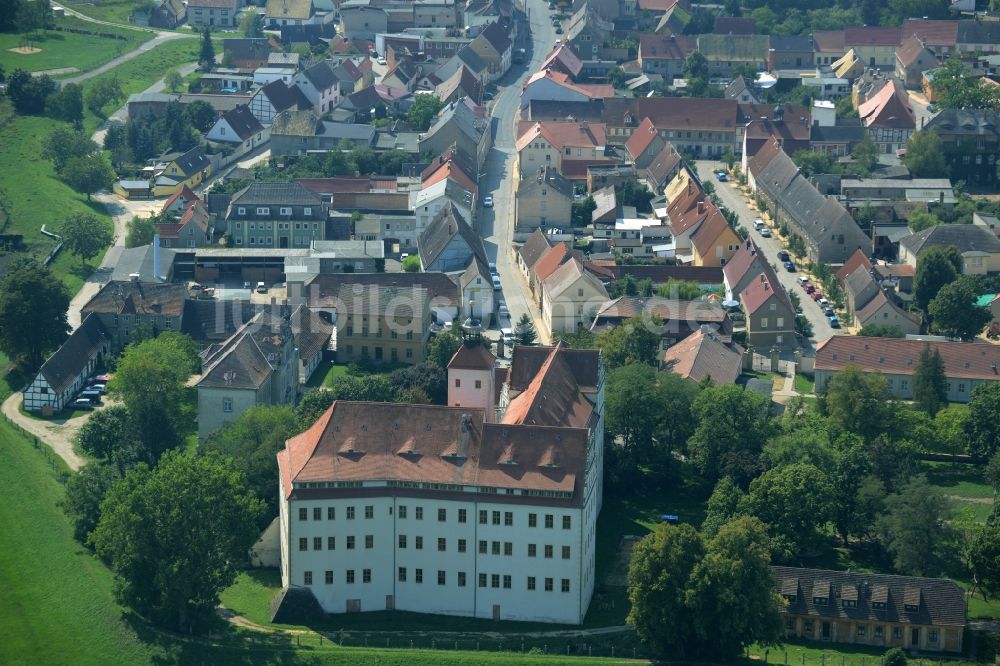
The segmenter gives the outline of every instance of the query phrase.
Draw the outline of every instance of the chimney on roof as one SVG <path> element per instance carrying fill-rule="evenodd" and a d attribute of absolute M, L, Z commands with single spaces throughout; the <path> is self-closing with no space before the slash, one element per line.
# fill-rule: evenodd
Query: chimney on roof
<path fill-rule="evenodd" d="M 702 200 L 698 202 L 698 212 L 702 214 L 705 210 L 705 204 L 704 200 Z"/>

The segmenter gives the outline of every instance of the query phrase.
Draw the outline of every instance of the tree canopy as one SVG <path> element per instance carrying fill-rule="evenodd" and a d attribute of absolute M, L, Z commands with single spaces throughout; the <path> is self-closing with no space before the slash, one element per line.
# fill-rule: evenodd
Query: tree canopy
<path fill-rule="evenodd" d="M 776 559 L 788 562 L 801 555 L 814 551 L 823 541 L 825 527 L 832 517 L 833 507 L 832 503 L 833 491 L 825 472 L 811 464 L 797 463 L 766 471 L 752 482 L 746 500 L 746 512 L 757 517 L 766 525 Z"/>
<path fill-rule="evenodd" d="M 935 129 L 927 131 L 917 131 L 909 139 L 906 146 L 906 152 L 902 159 L 904 164 L 915 178 L 944 178 L 948 176 L 949 169 L 946 161 L 941 138 Z M 935 91 L 937 91 L 937 76 L 935 76 Z"/>
<path fill-rule="evenodd" d="M 989 308 L 978 306 L 976 302 L 979 294 L 975 278 L 971 276 L 961 276 L 953 281 L 943 286 L 929 303 L 928 312 L 932 319 L 932 329 L 939 334 L 965 341 L 973 340 L 993 318 Z"/>
<path fill-rule="evenodd" d="M 913 285 L 914 302 L 921 311 L 927 312 L 930 303 L 944 285 L 951 283 L 961 273 L 963 260 L 958 252 L 953 246 L 946 248 L 939 246 L 933 246 L 926 249 L 918 256 Z"/>
<path fill-rule="evenodd" d="M 770 400 L 764 396 L 735 385 L 703 388 L 692 404 L 692 412 L 697 424 L 694 432 L 688 443 L 689 453 L 695 465 L 706 479 L 714 480 L 728 474 L 740 485 L 745 487 L 760 471 L 758 457 L 773 430 L 770 418 Z"/>
<path fill-rule="evenodd" d="M 43 265 L 33 261 L 26 261 L 17 266 L 13 266 L 0 282 L 0 350 L 12 359 L 32 370 L 37 369 L 42 363 L 46 354 L 57 349 L 68 336 L 70 329 L 67 319 L 67 312 L 70 302 L 70 294 L 64 285 Z"/>
<path fill-rule="evenodd" d="M 88 213 L 76 213 L 68 218 L 61 229 L 61 234 L 66 247 L 80 258 L 84 265 L 88 260 L 96 256 L 114 241 L 113 233 L 109 224 L 93 215 Z"/>
<path fill-rule="evenodd" d="M 246 480 L 219 455 L 172 452 L 165 455 L 153 471 L 141 464 L 113 486 L 101 506 L 101 519 L 89 539 L 98 554 L 109 562 L 116 578 L 115 592 L 118 599 L 152 621 L 178 631 L 201 629 L 213 619 L 220 592 L 234 582 L 239 566 L 256 537 L 258 520 L 263 508 L 262 502 L 246 489 Z"/>
<path fill-rule="evenodd" d="M 978 384 L 971 392 L 968 408 L 968 416 L 965 422 L 965 431 L 968 441 L 969 454 L 984 460 L 990 459 L 1000 448 L 1000 430 L 997 426 L 1000 421 L 1000 384 L 994 382 Z"/>
<path fill-rule="evenodd" d="M 922 476 L 918 476 L 902 487 L 898 493 L 889 496 L 886 500 L 887 513 L 879 519 L 878 526 L 887 550 L 892 557 L 894 568 L 901 573 L 918 576 L 934 576 L 942 571 L 947 552 L 953 542 L 953 533 L 947 522 L 952 512 L 943 494 Z"/>

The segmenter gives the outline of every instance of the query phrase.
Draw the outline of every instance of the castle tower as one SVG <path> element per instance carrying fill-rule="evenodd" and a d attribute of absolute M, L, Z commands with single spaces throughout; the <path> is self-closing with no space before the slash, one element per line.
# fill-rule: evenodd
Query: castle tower
<path fill-rule="evenodd" d="M 468 308 L 470 315 L 462 325 L 463 344 L 456 352 L 448 364 L 448 405 L 484 409 L 486 422 L 495 420 L 495 390 L 494 369 L 496 358 L 482 343 L 482 323 L 475 315 L 471 300 Z"/>

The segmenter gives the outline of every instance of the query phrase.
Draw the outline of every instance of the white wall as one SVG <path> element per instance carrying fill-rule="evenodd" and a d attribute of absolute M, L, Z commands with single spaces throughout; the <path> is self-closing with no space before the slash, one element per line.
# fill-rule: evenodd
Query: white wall
<path fill-rule="evenodd" d="M 494 388 L 492 367 L 489 371 L 452 368 L 448 370 L 448 406 L 459 406 L 485 410 L 487 420 L 492 422 Z M 480 388 L 476 388 L 476 381 L 480 381 Z"/>

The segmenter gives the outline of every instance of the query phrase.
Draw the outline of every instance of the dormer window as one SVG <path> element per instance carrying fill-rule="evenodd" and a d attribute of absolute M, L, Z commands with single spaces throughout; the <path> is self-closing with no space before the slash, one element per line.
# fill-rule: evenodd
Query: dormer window
<path fill-rule="evenodd" d="M 885 601 L 884 603 L 884 601 L 879 602 L 873 601 L 871 605 L 873 609 L 878 610 L 885 610 L 887 606 Z"/>
<path fill-rule="evenodd" d="M 843 606 L 845 609 L 850 608 L 856 608 L 857 606 L 857 602 L 856 600 L 852 600 L 844 599 L 842 602 Z"/>
<path fill-rule="evenodd" d="M 813 597 L 813 601 L 814 605 L 819 606 L 824 606 L 828 605 L 829 598 L 825 597 Z"/>

